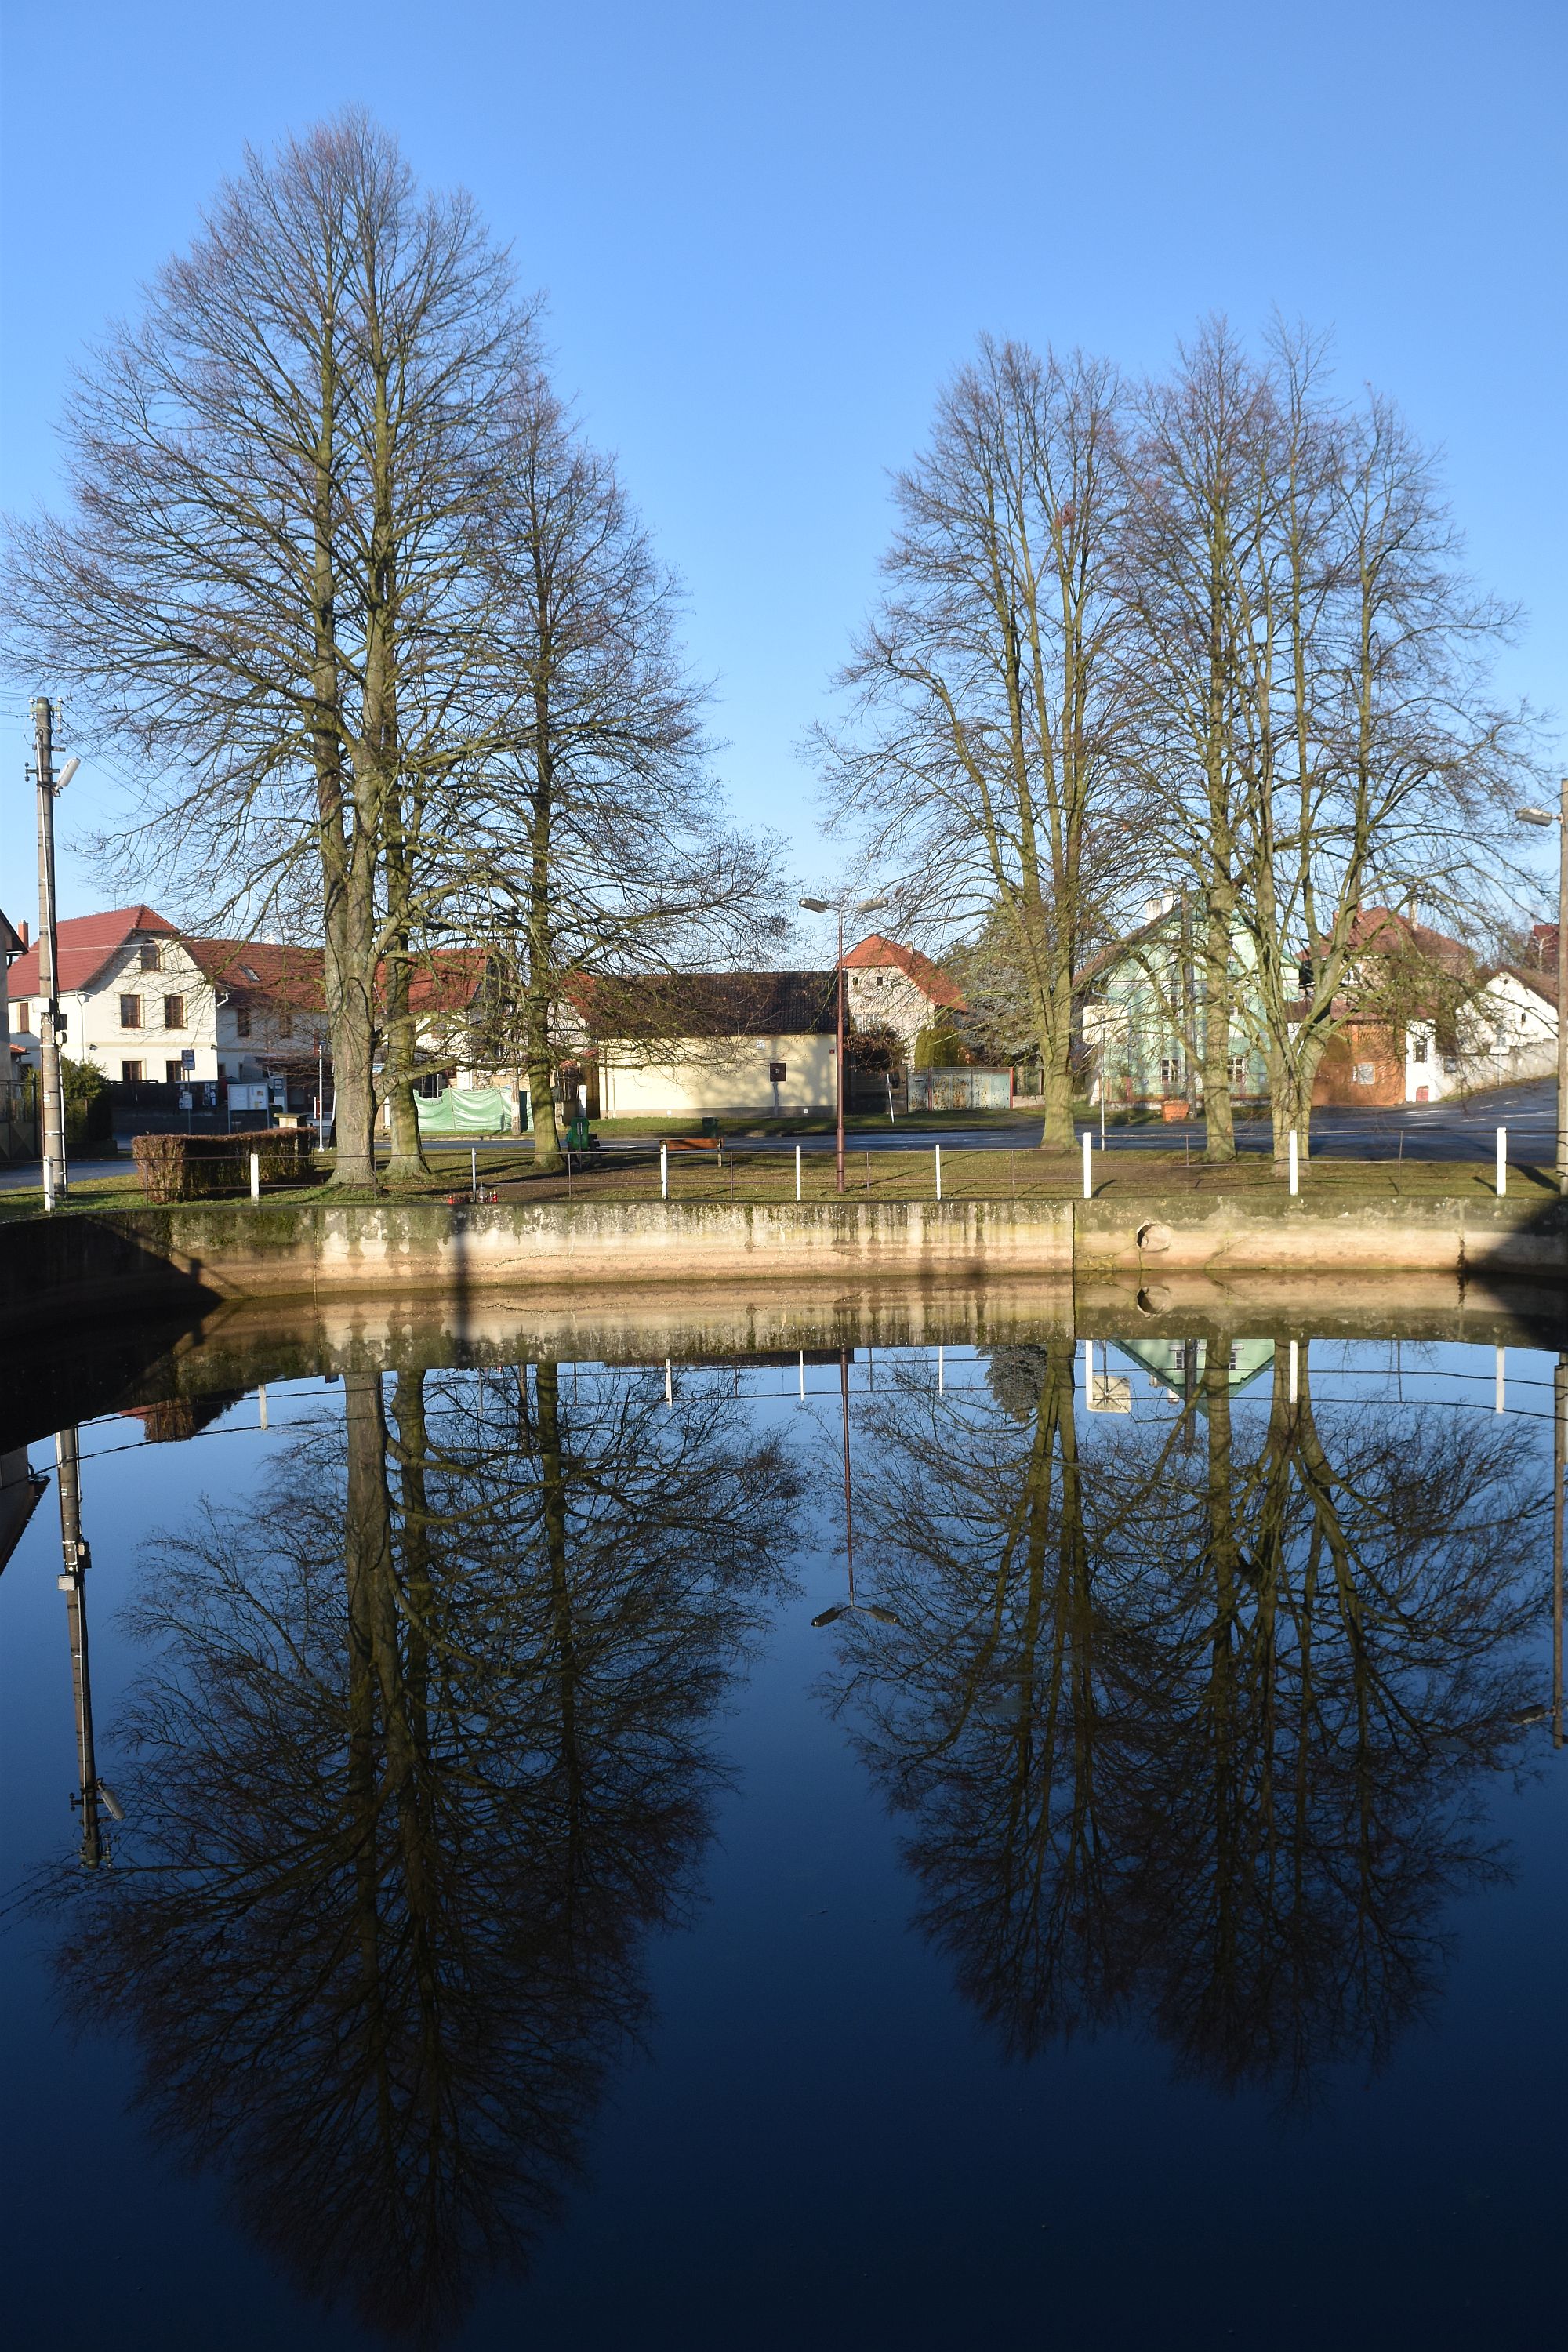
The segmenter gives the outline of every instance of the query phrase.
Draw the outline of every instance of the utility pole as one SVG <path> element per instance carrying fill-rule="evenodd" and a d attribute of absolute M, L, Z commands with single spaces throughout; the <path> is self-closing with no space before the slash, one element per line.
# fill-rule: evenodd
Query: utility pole
<path fill-rule="evenodd" d="M 84 1867 L 96 1868 L 104 1857 L 99 1807 L 100 1790 L 96 1769 L 89 1657 L 85 1581 L 90 1553 L 81 1530 L 79 1433 L 74 1425 L 57 1433 L 55 1440 L 62 1560 L 59 1588 L 66 1593 L 79 1761 L 79 1805 L 82 1820 L 80 1856 Z"/>
<path fill-rule="evenodd" d="M 1557 951 L 1557 1106 L 1556 1172 L 1560 1193 L 1568 1194 L 1568 776 L 1561 779 L 1561 803 L 1559 818 L 1559 914 Z"/>
<path fill-rule="evenodd" d="M 37 697 L 31 706 L 35 727 L 37 807 L 39 904 L 38 947 L 42 1009 L 39 1025 L 42 1104 L 42 1175 L 45 1209 L 49 1211 L 68 1192 L 61 1063 L 54 826 L 53 709 L 47 697 Z"/>

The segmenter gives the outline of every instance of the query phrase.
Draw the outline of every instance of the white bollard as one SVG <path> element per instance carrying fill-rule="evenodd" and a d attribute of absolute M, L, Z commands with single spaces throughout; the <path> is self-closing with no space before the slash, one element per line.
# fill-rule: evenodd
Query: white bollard
<path fill-rule="evenodd" d="M 1506 1349 L 1500 1346 L 1496 1349 L 1496 1360 L 1495 1412 L 1501 1415 L 1506 1410 Z"/>
<path fill-rule="evenodd" d="M 795 1194 L 797 1204 L 802 1199 L 802 1150 L 798 1141 L 795 1149 Z"/>
<path fill-rule="evenodd" d="M 1289 1402 L 1294 1405 L 1298 1401 L 1299 1388 L 1299 1369 L 1298 1342 L 1293 1339 L 1289 1344 Z"/>
<path fill-rule="evenodd" d="M 253 1151 L 249 1155 L 249 1170 L 250 1197 L 253 1203 L 259 1202 L 260 1192 L 259 1153 Z"/>
<path fill-rule="evenodd" d="M 1298 1131 L 1292 1128 L 1289 1132 L 1289 1193 L 1295 1197 L 1299 1192 L 1299 1147 Z"/>
<path fill-rule="evenodd" d="M 45 1213 L 52 1213 L 55 1203 L 53 1174 L 53 1163 L 46 1156 L 42 1167 L 43 1205 Z"/>
<path fill-rule="evenodd" d="M 668 1200 L 668 1143 L 660 1143 L 660 1200 Z"/>
<path fill-rule="evenodd" d="M 1082 1138 L 1083 1159 L 1083 1196 L 1086 1201 L 1091 1200 L 1093 1196 L 1092 1162 L 1093 1138 L 1091 1129 L 1086 1129 Z"/>
<path fill-rule="evenodd" d="M 935 1199 L 940 1202 L 942 1197 L 942 1150 L 939 1144 L 933 1147 L 935 1171 Z"/>
<path fill-rule="evenodd" d="M 1507 1191 L 1507 1171 L 1508 1165 L 1507 1128 L 1500 1125 L 1496 1130 L 1496 1188 L 1498 1198 L 1505 1197 Z"/>
<path fill-rule="evenodd" d="M 470 1197 L 477 1200 L 479 1192 L 477 1171 L 477 1147 L 471 1147 L 470 1157 L 471 1167 L 470 1173 Z"/>

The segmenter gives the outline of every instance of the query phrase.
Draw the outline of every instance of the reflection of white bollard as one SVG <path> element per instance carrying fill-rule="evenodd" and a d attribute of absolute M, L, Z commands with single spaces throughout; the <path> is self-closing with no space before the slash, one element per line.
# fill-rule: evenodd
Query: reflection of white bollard
<path fill-rule="evenodd" d="M 253 1202 L 258 1202 L 260 1195 L 259 1154 L 253 1150 L 249 1155 L 250 1198 Z"/>
<path fill-rule="evenodd" d="M 795 1149 L 795 1199 L 798 1204 L 802 1198 L 802 1150 L 798 1141 Z"/>
<path fill-rule="evenodd" d="M 1293 1404 L 1298 1402 L 1299 1368 L 1298 1342 L 1293 1339 L 1289 1344 L 1289 1402 Z"/>
<path fill-rule="evenodd" d="M 942 1346 L 939 1344 L 937 1351 L 938 1390 L 939 1396 L 944 1395 L 944 1351 Z"/>
<path fill-rule="evenodd" d="M 1496 1189 L 1498 1197 L 1505 1197 L 1507 1191 L 1507 1171 L 1508 1160 L 1506 1127 L 1500 1125 L 1496 1131 Z"/>
<path fill-rule="evenodd" d="M 665 1398 L 667 1408 L 673 1409 L 672 1370 L 671 1362 L 668 1358 L 665 1361 Z"/>
<path fill-rule="evenodd" d="M 1083 1197 L 1087 1202 L 1093 1198 L 1092 1161 L 1093 1137 L 1091 1129 L 1086 1129 L 1082 1139 L 1083 1160 Z"/>
<path fill-rule="evenodd" d="M 942 1150 L 939 1144 L 933 1147 L 935 1172 L 935 1198 L 940 1202 L 942 1197 Z"/>
<path fill-rule="evenodd" d="M 1292 1128 L 1289 1132 L 1288 1150 L 1289 1158 L 1289 1192 L 1292 1197 L 1299 1193 L 1299 1150 L 1298 1131 Z"/>
<path fill-rule="evenodd" d="M 805 1397 L 805 1387 L 804 1350 L 800 1350 L 799 1355 L 799 1399 L 804 1403 Z"/>
<path fill-rule="evenodd" d="M 1092 1396 L 1093 1378 L 1093 1340 L 1086 1338 L 1085 1349 L 1084 1394 L 1087 1400 Z"/>
<path fill-rule="evenodd" d="M 264 1432 L 269 1427 L 268 1396 L 265 1385 L 260 1385 L 257 1392 L 258 1406 L 258 1427 Z"/>
<path fill-rule="evenodd" d="M 1500 1346 L 1496 1349 L 1496 1368 L 1495 1411 L 1499 1415 L 1506 1412 L 1506 1349 Z"/>
<path fill-rule="evenodd" d="M 668 1149 L 667 1143 L 660 1143 L 660 1200 L 668 1200 Z"/>

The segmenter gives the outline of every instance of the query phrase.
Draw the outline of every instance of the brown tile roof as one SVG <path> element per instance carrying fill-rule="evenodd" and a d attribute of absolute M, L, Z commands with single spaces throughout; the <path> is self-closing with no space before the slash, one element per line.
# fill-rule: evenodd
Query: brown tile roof
<path fill-rule="evenodd" d="M 89 988 L 110 959 L 138 934 L 176 938 L 176 928 L 144 904 L 89 916 L 68 919 L 58 924 L 58 984 L 61 993 L 74 993 Z M 26 953 L 11 964 L 5 978 L 7 995 L 13 1000 L 41 995 L 38 947 L 36 941 Z"/>
<path fill-rule="evenodd" d="M 963 993 L 935 962 L 918 950 L 873 933 L 845 952 L 844 962 L 847 969 L 897 968 L 934 1004 L 957 1011 L 967 1010 Z"/>
<path fill-rule="evenodd" d="M 795 970 L 775 972 L 655 973 L 637 975 L 578 976 L 566 992 L 595 1038 L 664 1038 L 832 1034 L 836 1026 L 836 972 Z"/>

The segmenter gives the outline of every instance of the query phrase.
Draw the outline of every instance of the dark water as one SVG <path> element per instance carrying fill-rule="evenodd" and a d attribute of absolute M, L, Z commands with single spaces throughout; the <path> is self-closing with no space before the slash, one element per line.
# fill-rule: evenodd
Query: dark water
<path fill-rule="evenodd" d="M 84 1341 L 9 1406 L 47 1485 L 0 1579 L 5 2342 L 16 2347 L 671 2346 L 1490 2346 L 1559 2320 L 1568 2080 L 1568 1753 L 1553 1747 L 1552 1491 L 1556 1334 L 1548 1310 L 1333 1320 L 1331 1337 L 1232 1302 L 1222 1316 L 1118 1312 L 1069 1328 L 1021 1315 L 980 1344 L 876 1345 L 843 1313 L 767 1356 L 725 1353 L 683 1328 L 632 1363 L 429 1335 L 208 1334 L 94 1360 Z M 81 1806 L 53 1417 L 78 1408 L 96 1780 Z"/>

